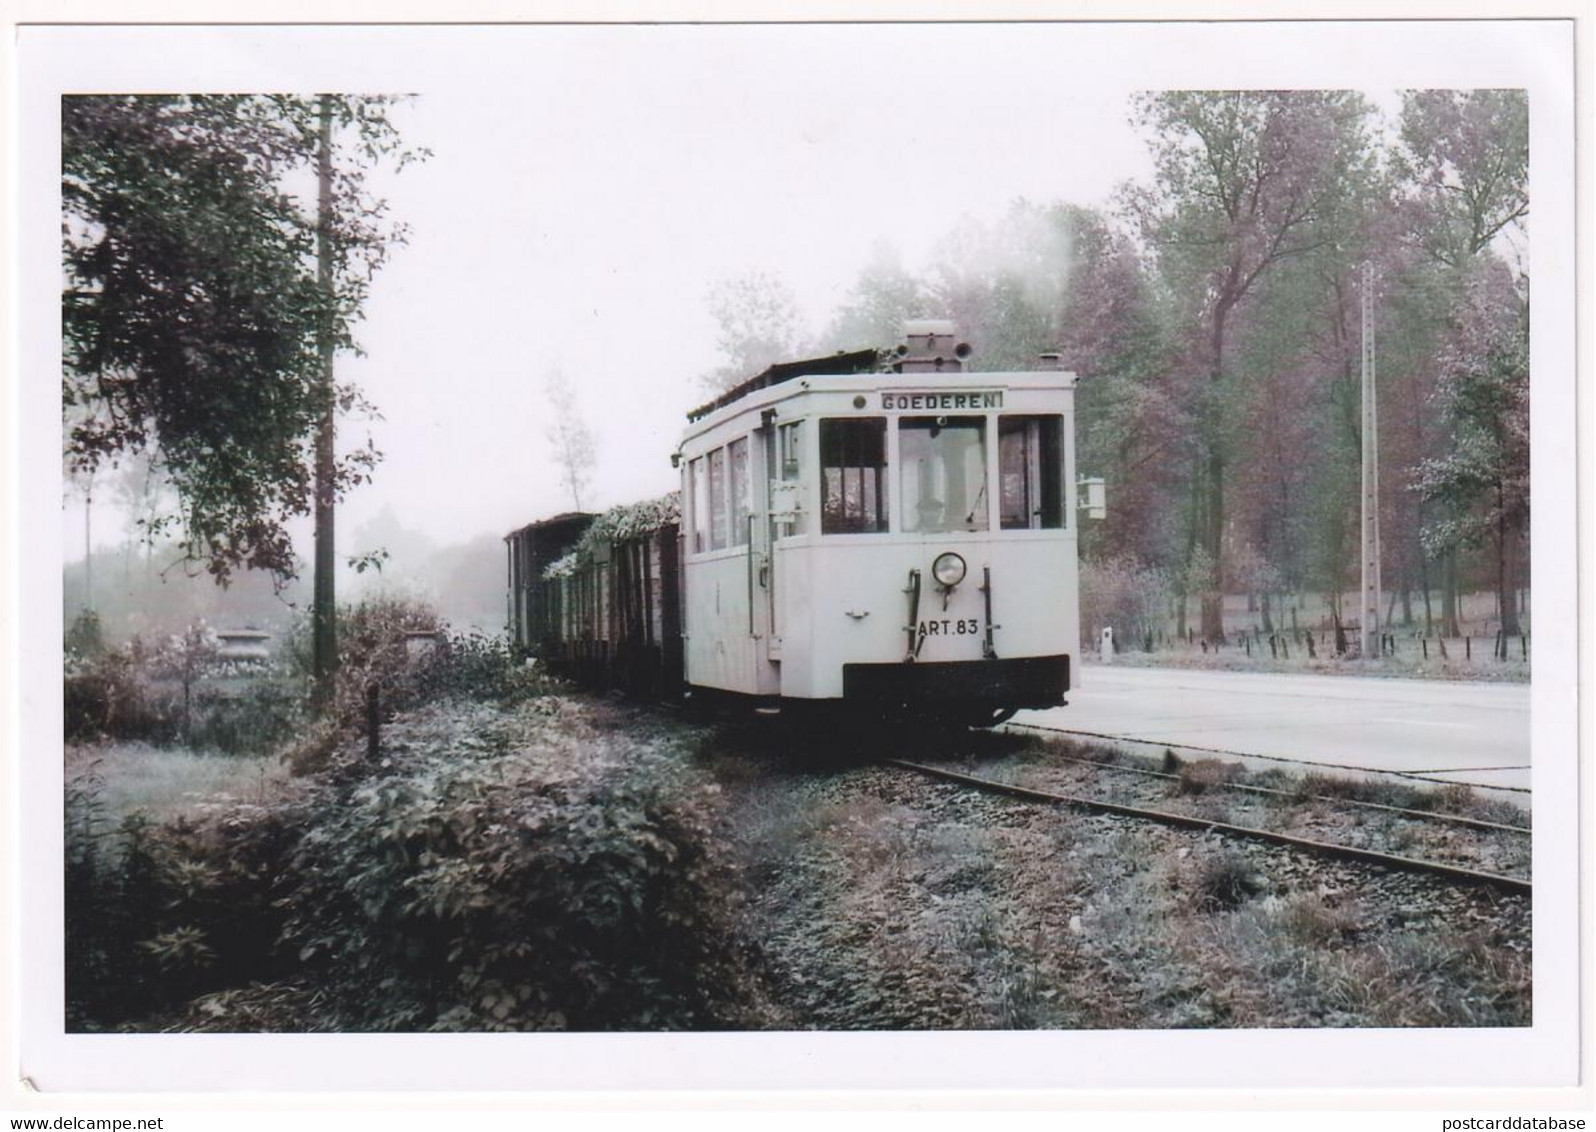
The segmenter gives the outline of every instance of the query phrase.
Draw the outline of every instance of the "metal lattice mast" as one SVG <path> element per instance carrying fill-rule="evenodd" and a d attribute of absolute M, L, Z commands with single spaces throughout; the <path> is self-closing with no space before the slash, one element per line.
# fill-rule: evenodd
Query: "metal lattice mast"
<path fill-rule="evenodd" d="M 1366 260 L 1362 266 L 1361 309 L 1362 498 L 1361 505 L 1361 592 L 1360 627 L 1361 655 L 1366 659 L 1378 656 L 1380 648 L 1380 606 L 1382 598 L 1380 563 L 1378 446 L 1378 421 L 1375 379 L 1374 330 L 1374 266 Z"/>

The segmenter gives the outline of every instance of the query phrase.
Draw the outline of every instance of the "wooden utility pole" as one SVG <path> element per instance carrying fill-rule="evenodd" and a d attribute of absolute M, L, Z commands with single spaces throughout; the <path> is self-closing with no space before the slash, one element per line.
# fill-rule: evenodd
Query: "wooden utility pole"
<path fill-rule="evenodd" d="M 314 561 L 312 618 L 314 697 L 319 707 L 328 703 L 337 662 L 335 572 L 335 395 L 333 377 L 335 296 L 333 282 L 332 219 L 332 97 L 322 95 L 319 110 L 317 259 L 319 285 L 325 307 L 318 331 L 323 407 L 315 441 Z"/>
<path fill-rule="evenodd" d="M 1362 320 L 1361 346 L 1362 456 L 1361 591 L 1360 628 L 1361 656 L 1368 660 L 1378 655 L 1381 598 L 1379 513 L 1378 430 L 1374 345 L 1374 267 L 1366 260 L 1362 266 L 1361 308 Z"/>
<path fill-rule="evenodd" d="M 93 592 L 92 549 L 92 516 L 93 494 L 93 476 L 91 471 L 89 475 L 85 499 L 85 575 L 84 612 L 94 612 Z"/>

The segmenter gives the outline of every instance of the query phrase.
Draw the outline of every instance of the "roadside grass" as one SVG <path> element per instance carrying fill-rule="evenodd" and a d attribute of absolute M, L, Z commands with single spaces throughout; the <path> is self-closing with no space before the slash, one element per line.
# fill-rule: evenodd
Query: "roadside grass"
<path fill-rule="evenodd" d="M 1256 645 L 1251 656 L 1240 645 L 1232 644 L 1205 653 L 1195 646 L 1174 645 L 1146 653 L 1132 648 L 1115 654 L 1110 666 L 1272 673 L 1302 673 L 1325 675 L 1451 681 L 1526 683 L 1530 681 L 1532 661 L 1513 654 L 1505 661 L 1490 657 L 1491 638 L 1475 639 L 1472 659 L 1464 659 L 1461 641 L 1451 641 L 1448 659 L 1441 659 L 1432 640 L 1428 659 L 1418 652 L 1411 656 L 1402 654 L 1369 662 L 1325 655 L 1321 649 L 1317 658 L 1295 652 L 1284 660 L 1261 654 Z M 1421 649 L 1417 642 L 1399 637 L 1399 649 Z M 1088 659 L 1087 668 L 1100 666 L 1101 662 Z"/>
<path fill-rule="evenodd" d="M 1444 813 L 1528 828 L 1532 825 L 1531 812 L 1507 799 L 1487 795 L 1461 783 L 1426 784 L 1393 778 L 1363 778 L 1316 771 L 1297 772 L 1276 766 L 1250 771 L 1244 763 L 1201 756 L 1184 757 L 1167 748 L 1157 756 L 1100 743 L 1031 734 L 1012 736 L 1024 740 L 1010 749 L 989 748 L 980 767 L 982 773 L 1001 772 L 1009 778 L 1028 763 L 1052 753 L 1106 767 L 1120 767 L 1175 775 L 1179 794 L 1211 798 L 1238 797 L 1248 793 L 1226 790 L 1229 785 L 1254 786 L 1288 794 L 1270 803 L 1287 809 L 1321 798 L 1365 802 L 1424 812 Z"/>
<path fill-rule="evenodd" d="M 263 805 L 282 797 L 291 780 L 287 767 L 274 756 L 241 756 L 140 743 L 109 741 L 90 744 L 69 744 L 65 751 L 65 774 L 68 782 L 92 772 L 102 784 L 100 800 L 108 828 L 116 828 L 127 816 L 140 811 L 154 823 L 196 815 L 210 807 L 240 803 Z"/>
<path fill-rule="evenodd" d="M 1339 907 L 1314 894 L 1296 893 L 1284 899 L 1269 898 L 1218 916 L 1186 923 L 1181 945 L 1229 987 L 1239 1025 L 1399 1027 L 1520 1026 L 1530 1022 L 1530 966 L 1528 953 L 1507 949 L 1482 930 L 1452 931 L 1448 925 L 1380 926 L 1358 900 Z"/>

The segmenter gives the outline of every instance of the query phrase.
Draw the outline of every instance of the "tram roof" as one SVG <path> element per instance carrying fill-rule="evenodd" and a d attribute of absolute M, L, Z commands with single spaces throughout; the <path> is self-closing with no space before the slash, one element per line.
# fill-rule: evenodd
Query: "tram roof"
<path fill-rule="evenodd" d="M 842 352 L 813 359 L 774 364 L 758 375 L 737 385 L 713 400 L 688 412 L 687 419 L 690 423 L 696 423 L 718 410 L 750 394 L 801 376 L 842 376 L 878 372 L 882 355 L 874 348 L 851 352 Z"/>

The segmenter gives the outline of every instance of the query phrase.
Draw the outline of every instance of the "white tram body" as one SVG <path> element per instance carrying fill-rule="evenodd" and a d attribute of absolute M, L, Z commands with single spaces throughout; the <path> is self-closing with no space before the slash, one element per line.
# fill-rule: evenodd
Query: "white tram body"
<path fill-rule="evenodd" d="M 991 723 L 1021 708 L 1060 705 L 1070 684 L 1078 636 L 1076 497 L 1074 469 L 1074 377 L 1050 360 L 1035 372 L 963 372 L 947 324 L 925 324 L 895 356 L 897 372 L 850 372 L 847 356 L 779 367 L 695 413 L 680 446 L 684 675 L 689 688 L 787 700 L 836 701 Z"/>

